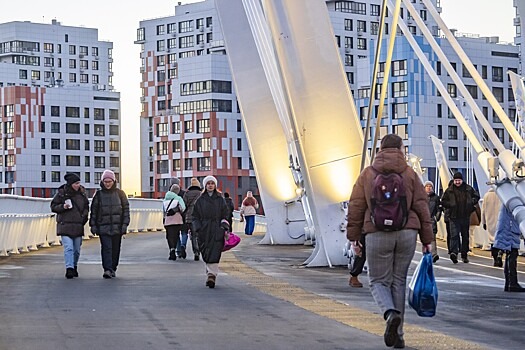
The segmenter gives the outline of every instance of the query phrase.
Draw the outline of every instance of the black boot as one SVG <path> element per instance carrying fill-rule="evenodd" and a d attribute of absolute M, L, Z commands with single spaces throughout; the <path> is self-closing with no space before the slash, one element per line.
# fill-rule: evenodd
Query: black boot
<path fill-rule="evenodd" d="M 74 275 L 72 276 L 76 277 L 79 277 L 77 266 L 75 266 L 74 269 Z"/>
<path fill-rule="evenodd" d="M 502 260 L 503 253 L 501 250 L 492 246 L 491 247 L 491 255 L 493 259 L 493 266 L 496 267 L 503 267 L 503 258 Z"/>
<path fill-rule="evenodd" d="M 67 268 L 66 271 L 65 277 L 68 279 L 72 279 L 74 276 L 74 269 L 72 268 Z"/>
<path fill-rule="evenodd" d="M 169 260 L 171 260 L 175 261 L 177 259 L 176 252 L 174 249 L 170 249 Z"/>
<path fill-rule="evenodd" d="M 510 278 L 509 277 L 509 255 L 511 255 L 507 252 L 505 261 L 504 266 L 504 270 L 505 282 L 504 291 L 507 292 L 509 291 Z"/>
<path fill-rule="evenodd" d="M 508 291 L 511 292 L 525 292 L 525 288 L 521 287 L 518 282 L 517 269 L 518 249 L 512 249 L 510 253 L 507 256 L 506 262 L 508 259 L 509 263 L 508 269 L 509 277 L 509 284 Z"/>

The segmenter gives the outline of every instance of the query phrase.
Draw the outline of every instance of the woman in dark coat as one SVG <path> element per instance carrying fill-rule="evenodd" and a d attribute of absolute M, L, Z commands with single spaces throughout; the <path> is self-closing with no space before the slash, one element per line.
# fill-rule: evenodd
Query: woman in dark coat
<path fill-rule="evenodd" d="M 57 223 L 57 235 L 61 237 L 62 244 L 64 248 L 64 256 L 66 271 L 65 278 L 70 279 L 78 276 L 78 271 L 77 267 L 82 243 L 82 237 L 84 234 L 84 226 L 88 220 L 89 204 L 85 191 L 85 187 L 81 186 L 79 176 L 73 173 L 69 173 L 64 176 L 66 183 L 59 188 L 50 205 L 52 212 L 57 213 L 56 219 Z"/>
<path fill-rule="evenodd" d="M 203 192 L 196 202 L 193 210 L 192 233 L 196 233 L 199 249 L 206 266 L 207 279 L 206 284 L 209 288 L 214 288 L 217 276 L 219 272 L 219 263 L 224 244 L 225 232 L 229 232 L 228 215 L 228 209 L 225 201 L 220 192 L 217 191 L 217 179 L 211 175 L 204 178 L 203 183 L 205 187 Z"/>
<path fill-rule="evenodd" d="M 130 219 L 129 202 L 124 192 L 116 187 L 116 181 L 115 174 L 110 170 L 105 170 L 102 176 L 100 184 L 101 188 L 94 195 L 91 205 L 90 227 L 93 234 L 99 235 L 101 246 L 102 263 L 104 271 L 103 277 L 108 279 L 116 276 L 116 271 L 119 261 L 122 235 L 126 234 Z"/>
<path fill-rule="evenodd" d="M 440 198 L 435 192 L 433 183 L 430 181 L 426 181 L 424 184 L 426 193 L 427 193 L 429 201 L 429 208 L 432 224 L 432 228 L 434 236 L 432 243 L 432 250 L 433 262 L 435 263 L 439 258 L 437 247 L 436 238 L 437 233 L 438 229 L 437 228 L 437 224 L 441 217 L 442 210 Z"/>

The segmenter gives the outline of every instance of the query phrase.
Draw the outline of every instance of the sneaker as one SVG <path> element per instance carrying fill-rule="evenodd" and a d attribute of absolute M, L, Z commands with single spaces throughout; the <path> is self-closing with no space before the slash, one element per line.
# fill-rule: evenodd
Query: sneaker
<path fill-rule="evenodd" d="M 199 261 L 200 259 L 199 254 L 195 254 L 194 257 L 194 261 Z"/>
<path fill-rule="evenodd" d="M 110 270 L 106 270 L 105 272 L 104 270 L 103 277 L 103 278 L 107 279 L 111 279 L 112 277 L 112 272 Z"/>
<path fill-rule="evenodd" d="M 210 288 L 211 289 L 215 287 L 215 284 L 216 276 L 212 274 L 208 274 L 207 277 L 206 286 Z"/>
<path fill-rule="evenodd" d="M 455 264 L 459 263 L 458 262 L 457 254 L 455 253 L 451 253 L 450 256 L 450 260 Z"/>
<path fill-rule="evenodd" d="M 468 256 L 464 256 L 466 257 L 462 257 L 462 262 L 465 263 L 469 263 L 469 261 Z"/>
<path fill-rule="evenodd" d="M 186 252 L 186 248 L 185 246 L 181 246 L 181 249 L 180 256 L 182 259 L 186 259 L 187 255 Z"/>
<path fill-rule="evenodd" d="M 393 347 L 396 348 L 405 348 L 405 343 L 404 339 L 402 335 L 398 335 L 398 338 L 395 343 Z"/>
<path fill-rule="evenodd" d="M 351 276 L 349 280 L 349 284 L 351 287 L 358 288 L 362 288 L 363 286 L 363 284 L 359 281 L 357 276 Z"/>
<path fill-rule="evenodd" d="M 175 261 L 177 258 L 175 250 L 170 250 L 169 257 L 168 259 L 171 260 Z"/>
<path fill-rule="evenodd" d="M 401 323 L 401 318 L 398 312 L 394 310 L 389 310 L 386 314 L 386 327 L 384 335 L 384 340 L 386 347 L 390 347 L 394 346 L 399 337 L 398 333 L 398 329 Z"/>
<path fill-rule="evenodd" d="M 111 271 L 111 277 L 114 278 L 116 277 L 116 272 L 115 271 Z"/>
<path fill-rule="evenodd" d="M 66 271 L 65 278 L 69 279 L 73 279 L 75 270 L 72 268 L 67 268 Z"/>
<path fill-rule="evenodd" d="M 433 263 L 435 263 L 439 260 L 439 256 L 437 255 L 436 254 L 433 258 Z"/>

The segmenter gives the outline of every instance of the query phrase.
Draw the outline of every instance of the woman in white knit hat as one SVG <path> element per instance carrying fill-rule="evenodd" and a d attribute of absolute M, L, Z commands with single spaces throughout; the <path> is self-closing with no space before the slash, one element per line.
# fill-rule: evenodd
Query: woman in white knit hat
<path fill-rule="evenodd" d="M 203 181 L 204 189 L 202 193 L 195 203 L 192 216 L 192 234 L 196 234 L 199 248 L 202 258 L 206 264 L 206 273 L 207 275 L 206 286 L 210 288 L 214 288 L 219 270 L 219 264 L 224 243 L 225 233 L 230 231 L 228 220 L 228 208 L 222 195 L 217 189 L 217 179 L 210 175 L 205 177 Z"/>

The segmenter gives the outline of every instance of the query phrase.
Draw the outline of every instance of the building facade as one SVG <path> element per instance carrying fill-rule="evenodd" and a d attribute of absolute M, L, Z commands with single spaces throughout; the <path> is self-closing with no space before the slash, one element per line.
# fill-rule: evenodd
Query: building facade
<path fill-rule="evenodd" d="M 50 198 L 64 181 L 63 176 L 68 172 L 77 173 L 90 194 L 98 187 L 103 170 L 109 168 L 120 176 L 120 94 L 112 88 L 112 42 L 98 41 L 98 31 L 94 29 L 65 26 L 55 20 L 50 24 L 40 24 L 28 22 L 12 22 L 0 24 L 0 139 L 0 193 Z"/>

